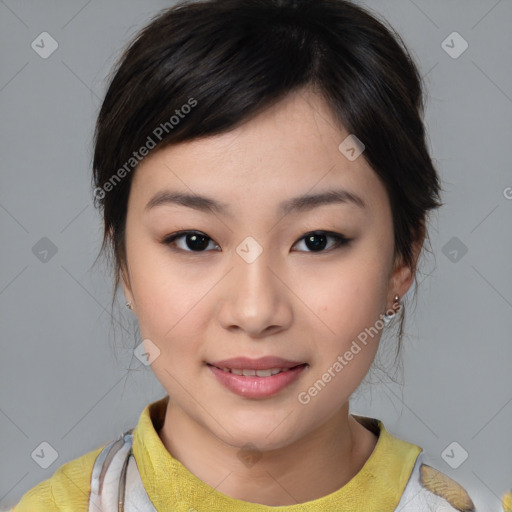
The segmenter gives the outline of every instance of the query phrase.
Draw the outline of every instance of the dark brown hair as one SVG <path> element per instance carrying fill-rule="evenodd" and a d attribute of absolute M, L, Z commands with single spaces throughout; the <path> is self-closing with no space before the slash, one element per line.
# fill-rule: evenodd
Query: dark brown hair
<path fill-rule="evenodd" d="M 417 67 L 399 35 L 375 14 L 346 0 L 202 0 L 180 3 L 159 13 L 133 38 L 116 64 L 97 121 L 94 144 L 93 169 L 94 198 L 103 215 L 104 233 L 100 254 L 109 248 L 115 277 L 113 303 L 119 284 L 119 273 L 126 263 L 124 239 L 128 197 L 131 183 L 139 158 L 139 150 L 144 147 L 154 151 L 167 145 L 228 131 L 297 90 L 309 87 L 323 97 L 339 124 L 365 144 L 363 156 L 385 186 L 391 205 L 394 229 L 395 255 L 415 269 L 411 244 L 426 237 L 425 223 L 428 211 L 441 206 L 439 178 L 428 152 L 423 121 L 424 100 L 422 83 Z M 402 307 L 397 357 L 402 339 L 404 316 Z"/>

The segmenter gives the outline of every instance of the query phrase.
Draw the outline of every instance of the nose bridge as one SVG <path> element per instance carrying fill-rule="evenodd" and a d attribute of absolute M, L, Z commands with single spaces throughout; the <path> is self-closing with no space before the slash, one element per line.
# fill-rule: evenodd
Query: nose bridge
<path fill-rule="evenodd" d="M 271 271 L 272 265 L 272 258 L 271 251 L 261 245 L 257 240 L 252 237 L 248 237 L 237 246 L 233 261 L 235 268 L 233 273 L 234 283 L 234 290 L 239 300 L 270 299 L 275 291 L 276 284 L 274 275 Z M 262 298 L 262 294 L 267 296 Z"/>
<path fill-rule="evenodd" d="M 226 328 L 236 326 L 254 335 L 262 332 L 270 326 L 282 326 L 289 321 L 288 308 L 286 304 L 286 295 L 283 291 L 283 285 L 276 276 L 279 265 L 275 260 L 271 251 L 266 249 L 252 237 L 248 237 L 240 243 L 233 255 L 233 269 L 230 273 L 224 292 L 221 320 Z"/>

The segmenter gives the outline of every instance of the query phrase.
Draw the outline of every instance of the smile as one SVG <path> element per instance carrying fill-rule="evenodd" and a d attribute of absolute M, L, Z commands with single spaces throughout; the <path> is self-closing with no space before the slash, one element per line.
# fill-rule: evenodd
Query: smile
<path fill-rule="evenodd" d="M 249 399 L 262 399 L 269 398 L 281 392 L 298 380 L 309 365 L 304 363 L 286 368 L 278 368 L 280 367 L 262 369 L 218 367 L 210 364 L 206 365 L 213 374 L 218 382 L 225 388 L 236 395 Z"/>
<path fill-rule="evenodd" d="M 289 368 L 278 368 L 257 370 L 255 369 L 246 369 L 224 368 L 219 368 L 226 372 L 232 373 L 236 375 L 243 376 L 269 377 L 276 374 L 288 371 L 291 369 Z"/>

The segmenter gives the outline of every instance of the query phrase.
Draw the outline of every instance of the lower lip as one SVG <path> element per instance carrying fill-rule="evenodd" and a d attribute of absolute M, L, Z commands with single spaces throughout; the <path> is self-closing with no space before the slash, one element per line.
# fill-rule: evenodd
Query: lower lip
<path fill-rule="evenodd" d="M 208 365 L 210 369 L 220 382 L 228 389 L 234 393 L 243 397 L 256 399 L 269 397 L 275 395 L 293 382 L 298 379 L 307 366 L 305 364 L 293 368 L 285 372 L 282 372 L 268 377 L 248 376 L 242 376 L 227 372 L 214 366 Z"/>

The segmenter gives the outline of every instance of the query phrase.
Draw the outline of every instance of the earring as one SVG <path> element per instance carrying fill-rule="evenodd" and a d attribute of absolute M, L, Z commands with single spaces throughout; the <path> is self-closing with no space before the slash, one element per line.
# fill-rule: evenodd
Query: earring
<path fill-rule="evenodd" d="M 402 306 L 400 297 L 397 294 L 394 298 L 393 307 L 388 310 L 387 310 L 382 319 L 385 325 L 387 326 L 393 319 L 400 310 Z M 388 314 L 391 310 L 392 314 Z"/>
<path fill-rule="evenodd" d="M 125 305 L 128 309 L 133 310 L 133 307 L 130 301 L 127 301 Z"/>

